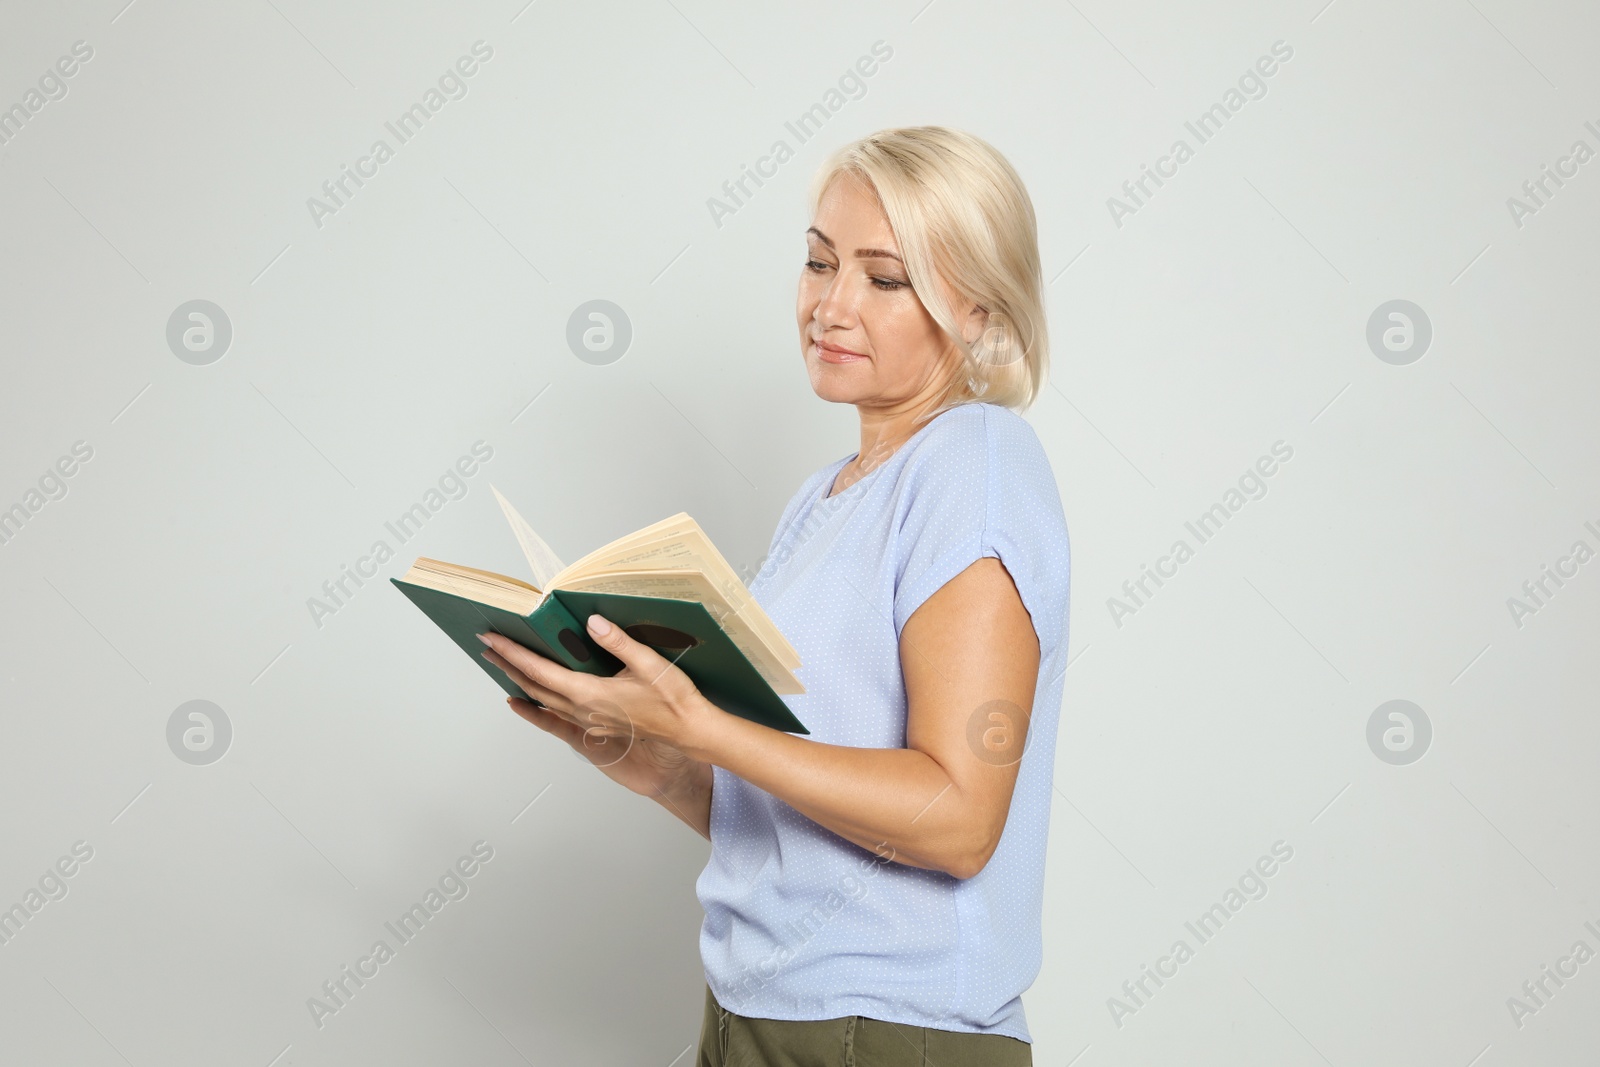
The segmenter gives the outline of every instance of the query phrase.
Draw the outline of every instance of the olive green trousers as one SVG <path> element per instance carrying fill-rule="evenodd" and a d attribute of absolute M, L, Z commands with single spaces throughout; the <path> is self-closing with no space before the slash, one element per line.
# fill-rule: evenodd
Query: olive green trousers
<path fill-rule="evenodd" d="M 696 1067 L 1032 1067 L 1031 1044 L 1007 1035 L 959 1032 L 900 1024 L 856 1015 L 810 1022 L 745 1017 L 723 1009 L 707 987 Z"/>

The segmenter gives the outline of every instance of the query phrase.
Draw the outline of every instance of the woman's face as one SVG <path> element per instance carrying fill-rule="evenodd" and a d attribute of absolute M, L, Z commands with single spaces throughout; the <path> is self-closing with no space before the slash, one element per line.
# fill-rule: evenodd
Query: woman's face
<path fill-rule="evenodd" d="M 798 287 L 797 316 L 803 355 L 814 391 L 825 400 L 893 410 L 917 406 L 940 395 L 964 357 L 927 311 L 911 285 L 891 228 L 871 186 L 852 174 L 837 176 L 821 198 L 811 229 L 806 234 L 807 256 Z M 984 313 L 973 307 L 969 338 L 978 335 Z"/>

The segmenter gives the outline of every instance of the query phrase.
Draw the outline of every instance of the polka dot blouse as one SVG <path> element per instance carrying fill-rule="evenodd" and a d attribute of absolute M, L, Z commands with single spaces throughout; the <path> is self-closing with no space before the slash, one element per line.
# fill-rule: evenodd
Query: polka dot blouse
<path fill-rule="evenodd" d="M 927 598 L 977 559 L 998 556 L 1012 577 L 1037 631 L 1041 660 L 1029 733 L 1002 839 L 986 867 L 969 879 L 903 864 L 850 842 L 720 767 L 715 768 L 711 816 L 712 854 L 695 887 L 706 914 L 699 939 L 707 983 L 722 1007 L 745 1016 L 806 1021 L 856 1015 L 947 1030 L 1004 1034 L 1032 1042 L 1020 997 L 1040 968 L 1042 893 L 1054 752 L 1066 661 L 1069 558 L 1067 529 L 1053 471 L 1033 429 L 1019 414 L 997 405 L 972 403 L 939 414 L 879 466 L 834 497 L 825 496 L 850 456 L 812 474 L 787 505 L 751 592 L 799 652 L 806 693 L 783 697 L 817 742 L 854 747 L 905 747 L 907 712 L 898 640 L 906 621 Z"/>

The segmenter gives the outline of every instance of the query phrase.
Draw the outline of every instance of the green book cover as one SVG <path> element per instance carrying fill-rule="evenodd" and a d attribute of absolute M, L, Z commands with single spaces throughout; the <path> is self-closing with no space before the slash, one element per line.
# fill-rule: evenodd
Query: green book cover
<path fill-rule="evenodd" d="M 598 613 L 678 666 L 713 704 L 728 712 L 782 731 L 801 734 L 810 733 L 735 644 L 700 602 L 609 593 L 555 590 L 531 613 L 525 616 L 464 597 L 393 578 L 389 580 L 478 664 L 508 695 L 528 699 L 520 687 L 480 654 L 486 649 L 475 635 L 493 630 L 574 671 L 610 677 L 622 669 L 622 664 L 593 641 L 580 621 Z"/>

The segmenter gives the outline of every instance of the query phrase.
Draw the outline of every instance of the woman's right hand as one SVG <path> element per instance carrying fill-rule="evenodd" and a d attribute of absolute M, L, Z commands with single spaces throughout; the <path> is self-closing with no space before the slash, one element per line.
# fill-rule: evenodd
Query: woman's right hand
<path fill-rule="evenodd" d="M 506 700 L 520 717 L 565 742 L 608 777 L 633 792 L 661 802 L 702 835 L 709 837 L 709 801 L 713 777 L 711 765 L 694 759 L 672 745 L 653 740 L 619 736 L 607 736 L 520 697 Z"/>

